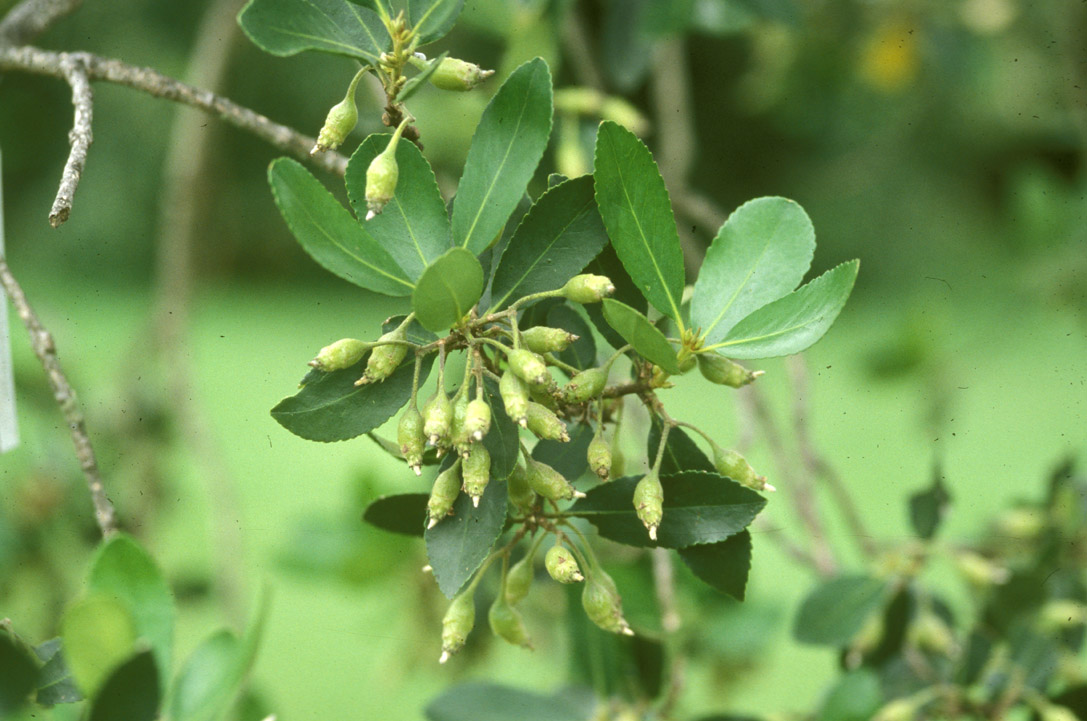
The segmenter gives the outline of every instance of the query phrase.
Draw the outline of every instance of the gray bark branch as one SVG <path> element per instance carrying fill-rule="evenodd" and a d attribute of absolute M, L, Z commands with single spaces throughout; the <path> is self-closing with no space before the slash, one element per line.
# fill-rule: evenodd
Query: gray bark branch
<path fill-rule="evenodd" d="M 61 70 L 72 90 L 72 101 L 74 108 L 74 123 L 69 135 L 71 150 L 63 172 L 57 194 L 49 215 L 50 224 L 56 229 L 69 218 L 75 191 L 81 178 L 90 145 L 93 141 L 92 125 L 93 109 L 93 94 L 87 73 L 78 60 L 72 57 L 66 57 L 61 62 Z"/>
<path fill-rule="evenodd" d="M 73 12 L 81 6 L 83 0 L 24 0 L 12 8 L 0 21 L 0 44 L 21 45 L 32 41 L 58 20 Z"/>

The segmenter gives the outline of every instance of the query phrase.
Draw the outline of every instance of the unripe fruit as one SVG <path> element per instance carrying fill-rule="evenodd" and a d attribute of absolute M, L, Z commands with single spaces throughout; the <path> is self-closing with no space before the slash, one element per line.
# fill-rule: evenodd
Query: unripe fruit
<path fill-rule="evenodd" d="M 531 386 L 529 390 L 530 399 L 550 410 L 555 411 L 558 407 L 557 399 L 554 392 L 558 385 L 553 384 L 545 385 Z"/>
<path fill-rule="evenodd" d="M 528 595 L 534 575 L 534 565 L 535 545 L 523 558 L 510 567 L 506 580 L 505 595 L 506 599 L 510 604 L 515 605 L 522 601 Z"/>
<path fill-rule="evenodd" d="M 499 593 L 489 610 L 488 615 L 489 626 L 494 634 L 513 645 L 531 648 L 532 644 L 519 611 L 511 606 L 507 600 L 504 593 Z"/>
<path fill-rule="evenodd" d="M 464 425 L 464 430 L 470 440 L 481 441 L 490 429 L 492 417 L 490 405 L 484 399 L 476 398 L 468 403 Z"/>
<path fill-rule="evenodd" d="M 576 490 L 563 475 L 547 464 L 533 460 L 528 462 L 526 469 L 526 479 L 529 487 L 539 495 L 553 501 L 581 498 L 586 495 Z"/>
<path fill-rule="evenodd" d="M 586 581 L 582 596 L 582 605 L 588 617 L 595 625 L 608 632 L 633 636 L 633 632 L 623 616 L 621 601 L 614 584 L 610 577 L 601 568 L 592 572 Z"/>
<path fill-rule="evenodd" d="M 765 476 L 758 475 L 742 455 L 733 450 L 724 450 L 714 445 L 714 465 L 717 472 L 753 490 L 760 491 L 776 491 L 775 487 L 767 482 Z"/>
<path fill-rule="evenodd" d="M 680 353 L 677 362 L 681 374 L 685 374 L 694 368 L 697 362 L 697 358 L 695 356 L 684 351 Z"/>
<path fill-rule="evenodd" d="M 598 275 L 583 274 L 572 277 L 564 286 L 562 292 L 565 298 L 574 302 L 585 304 L 598 302 L 615 292 L 615 287 L 607 277 Z"/>
<path fill-rule="evenodd" d="M 567 432 L 566 425 L 552 411 L 538 403 L 529 402 L 527 408 L 527 426 L 529 430 L 541 439 L 568 442 L 570 438 Z"/>
<path fill-rule="evenodd" d="M 423 416 L 413 402 L 399 419 L 397 434 L 400 451 L 408 465 L 417 475 L 421 475 L 421 468 L 425 442 Z"/>
<path fill-rule="evenodd" d="M 698 362 L 700 371 L 706 379 L 716 384 L 739 388 L 752 382 L 762 375 L 764 371 L 751 371 L 725 357 L 712 352 L 698 353 Z"/>
<path fill-rule="evenodd" d="M 563 398 L 568 403 L 579 403 L 586 402 L 599 396 L 606 385 L 608 376 L 608 368 L 599 367 L 584 370 L 576 374 L 563 388 Z"/>
<path fill-rule="evenodd" d="M 578 582 L 584 580 L 576 560 L 570 551 L 561 545 L 554 545 L 547 553 L 545 557 L 545 566 L 550 576 L 558 582 L 566 584 Z"/>
<path fill-rule="evenodd" d="M 438 447 L 448 446 L 453 419 L 453 406 L 443 388 L 439 387 L 431 397 L 425 402 L 422 414 L 424 421 L 423 431 L 428 445 Z"/>
<path fill-rule="evenodd" d="M 602 481 L 608 481 L 612 466 L 612 454 L 611 447 L 603 437 L 598 433 L 592 440 L 588 446 L 587 455 L 588 462 L 591 469 Z"/>
<path fill-rule="evenodd" d="M 539 354 L 564 351 L 572 343 L 576 341 L 579 337 L 562 329 L 543 326 L 536 326 L 522 332 L 522 339 L 529 350 Z"/>
<path fill-rule="evenodd" d="M 657 529 L 662 519 L 663 513 L 663 490 L 657 472 L 651 471 L 636 486 L 633 497 L 633 503 L 638 517 L 647 528 L 650 539 L 655 541 L 657 537 Z"/>
<path fill-rule="evenodd" d="M 467 457 L 471 444 L 465 425 L 467 417 L 469 402 L 466 388 L 464 392 L 457 396 L 453 404 L 453 416 L 450 433 L 451 440 L 458 453 L 463 456 Z"/>
<path fill-rule="evenodd" d="M 389 153 L 387 149 L 373 159 L 368 167 L 366 174 L 366 186 L 365 195 L 368 211 L 366 216 L 367 220 L 382 212 L 385 206 L 393 199 L 398 182 L 399 173 L 395 153 Z"/>
<path fill-rule="evenodd" d="M 955 555 L 955 562 L 958 569 L 969 582 L 979 587 L 985 587 L 1004 584 L 1009 580 L 1011 575 L 1009 570 L 978 554 L 970 551 L 963 551 Z"/>
<path fill-rule="evenodd" d="M 489 77 L 494 74 L 494 70 L 485 70 L 473 63 L 451 57 L 446 57 L 440 62 L 438 67 L 430 77 L 429 81 L 436 87 L 443 90 L 463 92 L 472 90 Z"/>
<path fill-rule="evenodd" d="M 515 349 L 506 353 L 510 370 L 527 383 L 534 386 L 549 385 L 552 379 L 543 360 L 537 355 L 527 349 Z"/>
<path fill-rule="evenodd" d="M 909 636 L 912 641 L 923 650 L 937 654 L 946 655 L 952 652 L 955 646 L 955 641 L 953 633 L 944 620 L 934 613 L 927 611 L 920 614 L 909 627 Z"/>
<path fill-rule="evenodd" d="M 432 528 L 440 521 L 451 513 L 453 505 L 461 489 L 462 484 L 460 468 L 461 462 L 459 458 L 453 465 L 439 474 L 435 480 L 427 505 L 428 515 L 428 528 Z"/>
<path fill-rule="evenodd" d="M 404 341 L 406 332 L 400 327 L 381 336 L 370 354 L 364 374 L 354 385 L 362 385 L 382 381 L 393 373 L 407 355 L 408 346 L 400 342 L 389 342 L 393 341 Z"/>
<path fill-rule="evenodd" d="M 490 480 L 490 455 L 486 448 L 481 445 L 475 445 L 464 459 L 462 463 L 463 489 L 472 499 L 473 506 L 478 507 L 479 500 Z"/>
<path fill-rule="evenodd" d="M 536 501 L 536 494 L 529 485 L 527 472 L 521 464 L 517 462 L 507 479 L 507 490 L 509 500 L 517 510 L 525 513 L 530 512 Z"/>
<path fill-rule="evenodd" d="M 527 427 L 528 387 L 522 379 L 508 369 L 501 377 L 499 385 L 500 392 L 507 415 L 515 422 L 523 427 Z"/>
<path fill-rule="evenodd" d="M 460 650 L 464 645 L 467 637 L 474 626 L 475 618 L 475 605 L 473 595 L 474 588 L 470 587 L 454 598 L 447 610 L 442 622 L 442 652 L 439 663 L 445 663 L 451 655 Z"/>
<path fill-rule="evenodd" d="M 349 368 L 358 362 L 370 348 L 372 344 L 356 339 L 345 338 L 322 348 L 314 359 L 309 362 L 310 366 L 319 371 L 328 372 Z"/>
<path fill-rule="evenodd" d="M 1070 709 L 1064 706 L 1052 705 L 1048 705 L 1041 713 L 1041 721 L 1079 721 L 1080 717 Z"/>
<path fill-rule="evenodd" d="M 355 127 L 358 119 L 358 115 L 354 97 L 359 76 L 357 75 L 350 85 L 344 100 L 332 107 L 326 117 L 325 123 L 319 132 L 316 144 L 310 151 L 310 155 L 339 147 Z"/>

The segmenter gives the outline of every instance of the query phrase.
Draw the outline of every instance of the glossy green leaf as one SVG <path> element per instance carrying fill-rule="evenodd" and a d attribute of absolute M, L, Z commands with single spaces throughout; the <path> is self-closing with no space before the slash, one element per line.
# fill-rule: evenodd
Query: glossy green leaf
<path fill-rule="evenodd" d="M 550 189 L 539 198 L 522 221 L 499 261 L 492 286 L 492 308 L 498 311 L 524 295 L 561 288 L 569 279 L 580 272 L 597 255 L 607 242 L 604 226 L 596 209 L 591 176 L 582 176 L 562 183 Z"/>
<path fill-rule="evenodd" d="M 795 621 L 793 633 L 797 641 L 808 644 L 839 646 L 846 644 L 859 632 L 869 617 L 878 610 L 887 599 L 889 587 L 886 581 L 866 576 L 842 576 L 818 585 L 803 601 Z"/>
<path fill-rule="evenodd" d="M 271 416 L 290 432 L 308 440 L 327 442 L 347 440 L 368 432 L 380 426 L 402 408 L 411 395 L 415 359 L 409 356 L 391 376 L 380 382 L 357 386 L 353 383 L 363 375 L 366 364 L 365 358 L 351 368 L 322 374 L 304 385 L 298 393 L 283 400 L 272 409 Z M 434 354 L 424 360 L 420 383 L 428 375 Z"/>
<path fill-rule="evenodd" d="M 239 14 L 238 21 L 247 36 L 261 49 L 274 55 L 286 56 L 309 50 L 314 50 L 356 58 L 368 64 L 375 65 L 381 53 L 391 47 L 391 41 L 382 21 L 374 11 L 347 0 L 250 0 Z"/>
<path fill-rule="evenodd" d="M 661 312 L 679 321 L 684 279 L 682 252 L 668 193 L 656 164 L 646 146 L 632 132 L 609 120 L 601 124 L 597 138 L 594 176 L 597 205 L 617 254 L 636 285 L 649 302 Z"/>
<path fill-rule="evenodd" d="M 363 516 L 364 521 L 380 529 L 405 535 L 422 537 L 427 517 L 427 504 L 429 493 L 412 493 L 387 496 L 376 499 L 366 509 Z"/>
<path fill-rule="evenodd" d="M 171 652 L 176 611 L 173 596 L 165 579 L 151 556 L 130 536 L 120 534 L 112 537 L 101 546 L 93 561 L 89 577 L 90 591 L 109 596 L 123 604 L 131 615 L 137 636 L 150 644 L 158 668 L 169 669 L 171 665 Z"/>
<path fill-rule="evenodd" d="M 616 289 L 610 298 L 624 303 L 644 314 L 648 311 L 648 304 L 627 272 L 611 244 L 608 244 L 594 260 L 586 268 L 584 272 L 608 277 Z M 594 303 L 583 306 L 591 321 L 604 338 L 616 350 L 626 344 L 625 340 L 610 326 L 604 317 L 602 303 Z"/>
<path fill-rule="evenodd" d="M 74 703 L 83 700 L 83 696 L 76 684 L 64 659 L 61 639 L 58 637 L 45 642 L 34 649 L 42 663 L 37 682 L 36 702 L 40 705 L 48 707 L 58 704 Z"/>
<path fill-rule="evenodd" d="M 130 656 L 137 637 L 137 630 L 131 613 L 121 601 L 112 596 L 104 594 L 92 594 L 71 605 L 64 615 L 61 626 L 61 636 L 66 655 L 66 659 L 79 688 L 88 696 L 93 695 L 115 668 Z"/>
<path fill-rule="evenodd" d="M 743 531 L 763 508 L 767 501 L 757 493 L 715 473 L 700 471 L 687 471 L 660 477 L 664 492 L 662 521 L 658 530 L 658 542 L 654 543 L 649 538 L 645 527 L 637 517 L 632 501 L 634 490 L 641 476 L 621 478 L 589 490 L 586 497 L 575 502 L 569 512 L 590 521 L 604 537 L 631 546 L 679 548 L 721 541 Z"/>
<path fill-rule="evenodd" d="M 395 194 L 382 213 L 363 223 L 364 229 L 388 254 L 410 281 L 417 281 L 428 266 L 451 248 L 449 219 L 432 169 L 416 145 L 410 142 L 401 142 L 397 144 L 396 157 L 399 169 L 399 178 Z M 350 202 L 358 217 L 366 216 L 366 172 L 372 160 L 386 148 L 391 136 L 387 134 L 375 134 L 367 137 L 352 155 L 347 166 L 345 182 Z"/>
<path fill-rule="evenodd" d="M 684 430 L 678 427 L 673 427 L 668 435 L 665 450 L 660 469 L 661 474 L 666 475 L 689 470 L 715 472 L 715 467 L 711 461 L 687 434 Z M 655 458 L 659 448 L 661 433 L 661 425 L 657 417 L 653 415 L 647 441 L 647 458 Z"/>
<path fill-rule="evenodd" d="M 464 317 L 480 299 L 484 284 L 483 270 L 477 258 L 470 252 L 462 248 L 452 248 L 428 266 L 419 279 L 412 296 L 412 307 L 420 324 L 425 328 L 434 332 L 445 331 Z"/>
<path fill-rule="evenodd" d="M 276 204 L 295 237 L 310 256 L 322 266 L 339 277 L 366 289 L 392 296 L 405 296 L 412 293 L 415 286 L 385 248 L 332 195 L 311 173 L 291 158 L 279 158 L 270 165 L 269 178 Z"/>
<path fill-rule="evenodd" d="M 550 72 L 545 62 L 538 58 L 522 65 L 509 77 L 489 103 L 475 131 L 455 200 L 452 218 L 454 243 L 478 254 L 490 245 L 500 233 L 524 192 L 546 148 L 552 124 L 552 93 Z"/>
<path fill-rule="evenodd" d="M 461 493 L 454 504 L 453 515 L 443 519 L 435 526 L 426 530 L 425 535 L 428 559 L 441 591 L 447 598 L 452 598 L 472 576 L 489 553 L 504 527 L 507 508 L 507 493 L 504 483 L 492 482 L 487 485 L 478 507 L 474 507 L 468 494 Z"/>
<path fill-rule="evenodd" d="M 870 721 L 883 704 L 883 697 L 879 675 L 865 667 L 842 675 L 829 692 L 817 717 L 817 721 Z"/>
<path fill-rule="evenodd" d="M 519 426 L 507 415 L 497 383 L 488 377 L 484 382 L 485 398 L 491 408 L 492 418 L 491 429 L 482 441 L 490 456 L 491 462 L 491 481 L 499 481 L 507 478 L 517 462 L 519 455 Z"/>
<path fill-rule="evenodd" d="M 570 422 L 568 428 L 569 441 L 541 440 L 536 443 L 531 454 L 534 459 L 550 466 L 561 473 L 564 477 L 572 481 L 581 477 L 588 469 L 587 449 L 594 435 L 594 429 L 587 424 Z"/>
<path fill-rule="evenodd" d="M 838 266 L 786 296 L 757 310 L 738 323 L 721 342 L 710 347 L 731 358 L 742 359 L 761 359 L 795 354 L 808 348 L 820 339 L 834 322 L 850 294 L 859 268 L 859 261 L 854 260 Z"/>
<path fill-rule="evenodd" d="M 154 721 L 158 715 L 158 708 L 161 701 L 161 681 L 152 651 L 145 651 L 132 656 L 112 673 L 92 700 L 87 717 L 88 721 Z"/>
<path fill-rule="evenodd" d="M 442 54 L 427 61 L 426 65 L 415 75 L 410 78 L 404 85 L 398 95 L 398 100 L 403 103 L 410 99 L 418 90 L 422 88 L 438 68 L 442 61 L 448 56 L 448 52 L 443 52 Z"/>
<path fill-rule="evenodd" d="M 448 33 L 455 23 L 463 7 L 464 0 L 409 0 L 409 15 L 413 30 L 418 34 L 421 46 L 436 41 Z"/>
<path fill-rule="evenodd" d="M 425 709 L 427 721 L 511 721 L 587 721 L 593 717 L 595 701 L 568 692 L 548 696 L 510 687 L 487 683 L 467 683 L 450 688 L 433 700 Z"/>
<path fill-rule="evenodd" d="M 791 292 L 799 285 L 810 265 L 815 246 L 815 231 L 805 211 L 796 202 L 778 197 L 767 197 L 749 201 L 733 212 L 721 228 L 707 251 L 694 287 L 690 310 L 691 324 L 705 335 L 707 345 L 721 341 L 736 324 L 757 309 Z"/>
<path fill-rule="evenodd" d="M 743 601 L 750 569 L 752 549 L 750 532 L 746 530 L 721 541 L 678 549 L 677 553 L 695 575 L 717 590 L 727 594 L 739 601 Z"/>
<path fill-rule="evenodd" d="M 927 489 L 912 495 L 909 500 L 909 514 L 912 528 L 919 537 L 926 540 L 932 539 L 938 530 L 950 507 L 952 499 L 943 482 L 941 469 L 938 465 L 934 470 L 932 485 Z"/>
<path fill-rule="evenodd" d="M 609 298 L 602 300 L 604 317 L 614 330 L 642 356 L 672 374 L 680 374 L 676 352 L 663 333 L 654 326 L 642 313 L 619 301 Z"/>
<path fill-rule="evenodd" d="M 0 718 L 6 718 L 25 705 L 35 687 L 38 676 L 38 666 L 35 662 L 6 631 L 0 629 Z"/>

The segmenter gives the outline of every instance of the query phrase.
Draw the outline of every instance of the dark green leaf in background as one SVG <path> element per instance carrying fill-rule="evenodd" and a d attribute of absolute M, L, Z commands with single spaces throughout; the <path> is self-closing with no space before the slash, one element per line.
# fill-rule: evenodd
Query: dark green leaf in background
<path fill-rule="evenodd" d="M 645 314 L 649 307 L 644 297 L 626 271 L 610 242 L 593 261 L 586 267 L 585 272 L 608 277 L 616 289 L 611 297 Z M 604 317 L 602 303 L 587 304 L 584 307 L 590 319 L 608 343 L 616 350 L 627 343 L 608 323 Z"/>
<path fill-rule="evenodd" d="M 652 0 L 609 0 L 605 7 L 600 53 L 601 65 L 619 91 L 630 91 L 636 88 L 647 72 L 652 54 L 652 43 L 647 31 L 646 15 Z"/>
<path fill-rule="evenodd" d="M 258 47 L 273 55 L 288 56 L 307 50 L 316 50 L 356 58 L 368 64 L 376 64 L 381 53 L 390 48 L 391 41 L 382 21 L 374 11 L 346 0 L 251 0 L 239 13 L 238 21 L 245 33 Z"/>
<path fill-rule="evenodd" d="M 446 597 L 452 598 L 472 576 L 489 553 L 505 525 L 507 505 L 507 491 L 504 483 L 492 482 L 486 488 L 477 509 L 467 494 L 461 493 L 454 504 L 453 515 L 443 519 L 435 526 L 425 531 L 428 559 L 440 589 Z"/>
<path fill-rule="evenodd" d="M 409 15 L 412 28 L 419 35 L 421 45 L 427 44 L 439 39 L 448 33 L 455 23 L 463 7 L 464 0 L 409 0 Z"/>
<path fill-rule="evenodd" d="M 920 538 L 928 540 L 934 537 L 950 507 L 951 496 L 944 485 L 941 467 L 938 465 L 934 468 L 932 485 L 927 489 L 912 495 L 909 500 L 909 512 L 911 524 L 915 532 Z"/>
<path fill-rule="evenodd" d="M 680 557 L 696 576 L 717 590 L 727 594 L 739 601 L 743 601 L 750 568 L 752 548 L 750 531 L 745 530 L 737 534 L 718 542 L 690 546 L 677 551 Z"/>
<path fill-rule="evenodd" d="M 422 537 L 427 517 L 427 504 L 429 493 L 412 493 L 387 496 L 375 500 L 365 510 L 363 520 L 380 529 L 405 535 Z"/>
<path fill-rule="evenodd" d="M 132 614 L 122 601 L 106 594 L 89 595 L 73 603 L 66 611 L 61 624 L 61 634 L 68 664 L 80 690 L 86 695 L 92 696 L 118 665 L 131 655 L 137 634 Z"/>
<path fill-rule="evenodd" d="M 594 434 L 593 428 L 585 423 L 568 423 L 568 433 L 570 441 L 541 440 L 534 446 L 531 454 L 534 459 L 551 466 L 569 480 L 574 481 L 588 470 L 587 450 Z"/>
<path fill-rule="evenodd" d="M 35 687 L 38 676 L 38 665 L 15 641 L 10 634 L 0 629 L 0 718 L 6 718 L 8 714 L 12 714 L 26 703 Z"/>
<path fill-rule="evenodd" d="M 883 696 L 878 675 L 870 670 L 862 668 L 848 673 L 839 678 L 829 692 L 817 717 L 817 721 L 869 721 L 883 704 Z"/>
<path fill-rule="evenodd" d="M 886 581 L 866 576 L 842 576 L 819 584 L 803 601 L 795 621 L 793 634 L 797 641 L 808 644 L 839 646 L 848 643 L 861 629 L 869 617 L 878 610 L 887 599 L 888 585 Z"/>
<path fill-rule="evenodd" d="M 619 301 L 606 297 L 602 302 L 604 317 L 614 330 L 642 356 L 671 374 L 679 374 L 680 370 L 675 350 L 661 331 L 656 328 L 642 313 Z"/>
<path fill-rule="evenodd" d="M 483 440 L 483 444 L 490 455 L 491 463 L 490 469 L 492 482 L 506 479 L 517 462 L 519 453 L 519 426 L 507 415 L 497 383 L 488 377 L 484 382 L 485 398 L 491 408 L 492 418 L 491 428 Z"/>
<path fill-rule="evenodd" d="M 452 687 L 433 700 L 426 708 L 425 714 L 428 721 L 524 721 L 588 721 L 593 715 L 595 704 L 593 698 L 584 698 L 581 694 L 560 693 L 553 696 L 547 696 L 506 686 L 486 683 L 469 683 Z"/>
<path fill-rule="evenodd" d="M 445 331 L 466 315 L 481 297 L 484 284 L 483 269 L 474 254 L 462 248 L 452 248 L 427 267 L 420 278 L 412 295 L 412 307 L 420 324 L 426 329 L 436 332 Z"/>
<path fill-rule="evenodd" d="M 83 700 L 83 695 L 79 690 L 64 660 L 61 639 L 58 637 L 45 642 L 34 649 L 42 663 L 37 683 L 36 703 L 48 707 L 58 704 L 73 703 Z"/>
<path fill-rule="evenodd" d="M 683 429 L 674 426 L 669 433 L 660 470 L 662 476 L 689 470 L 715 472 L 715 467 L 710 460 L 686 433 Z M 661 435 L 661 424 L 656 416 L 653 415 L 647 441 L 647 457 L 654 460 L 658 452 Z"/>
<path fill-rule="evenodd" d="M 592 329 L 589 322 L 585 320 L 576 308 L 565 302 L 551 307 L 547 314 L 547 326 L 561 328 L 579 337 L 578 339 L 565 350 L 555 354 L 558 359 L 580 370 L 596 367 L 597 361 L 597 351 Z"/>
<path fill-rule="evenodd" d="M 488 105 L 475 131 L 455 200 L 452 221 L 454 243 L 477 255 L 496 239 L 522 196 L 547 146 L 553 116 L 551 77 L 546 63 L 539 57 L 522 65 L 508 78 Z"/>
<path fill-rule="evenodd" d="M 152 721 L 158 716 L 158 707 L 161 701 L 161 682 L 153 654 L 148 650 L 135 655 L 116 669 L 108 678 L 92 700 L 87 718 L 91 721 Z"/>

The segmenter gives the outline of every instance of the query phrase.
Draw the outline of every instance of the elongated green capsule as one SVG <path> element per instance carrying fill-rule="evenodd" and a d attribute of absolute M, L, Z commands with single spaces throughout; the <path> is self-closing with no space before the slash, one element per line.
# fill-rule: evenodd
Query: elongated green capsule
<path fill-rule="evenodd" d="M 495 70 L 485 70 L 476 64 L 452 57 L 446 57 L 440 62 L 438 67 L 429 78 L 430 83 L 436 87 L 443 90 L 461 92 L 470 91 L 494 74 Z"/>
<path fill-rule="evenodd" d="M 739 388 L 752 382 L 765 373 L 761 371 L 751 371 L 725 357 L 712 352 L 698 353 L 698 362 L 700 371 L 706 379 L 716 384 Z"/>
<path fill-rule="evenodd" d="M 488 614 L 489 625 L 493 633 L 507 642 L 513 645 L 532 648 L 531 641 L 520 612 L 509 603 L 504 593 L 499 593 L 490 608 Z"/>
<path fill-rule="evenodd" d="M 507 479 L 507 489 L 509 501 L 517 509 L 526 513 L 531 511 L 536 501 L 536 494 L 528 482 L 527 470 L 520 463 L 516 463 Z"/>
<path fill-rule="evenodd" d="M 547 553 L 545 557 L 545 566 L 550 576 L 555 580 L 561 583 L 568 584 L 584 580 L 577 562 L 571 552 L 562 545 L 554 545 Z"/>
<path fill-rule="evenodd" d="M 453 465 L 439 474 L 435 480 L 427 505 L 428 515 L 428 528 L 432 528 L 445 517 L 451 513 L 453 505 L 461 489 L 462 484 L 461 471 L 461 462 L 459 458 Z"/>
<path fill-rule="evenodd" d="M 543 497 L 553 501 L 562 500 L 568 500 L 585 497 L 584 493 L 577 491 L 563 475 L 547 464 L 532 460 L 526 465 L 526 479 L 529 486 L 536 493 Z"/>
<path fill-rule="evenodd" d="M 527 349 L 515 349 L 508 351 L 507 356 L 510 370 L 527 383 L 534 386 L 547 386 L 553 381 L 542 358 Z"/>
<path fill-rule="evenodd" d="M 453 404 L 453 419 L 450 434 L 452 442 L 458 453 L 464 457 L 468 455 L 471 446 L 471 442 L 465 425 L 469 406 L 469 401 L 466 388 L 458 395 Z"/>
<path fill-rule="evenodd" d="M 490 405 L 484 399 L 476 398 L 468 403 L 464 424 L 464 430 L 471 441 L 481 441 L 490 429 L 492 418 Z"/>
<path fill-rule="evenodd" d="M 553 411 L 557 410 L 558 406 L 557 398 L 555 392 L 556 386 L 550 386 L 538 385 L 530 387 L 529 392 L 530 399 L 548 409 Z"/>
<path fill-rule="evenodd" d="M 442 622 L 442 653 L 439 661 L 444 664 L 449 658 L 463 647 L 469 634 L 474 627 L 475 619 L 475 604 L 473 596 L 474 587 L 470 587 L 454 598 L 447 610 Z"/>
<path fill-rule="evenodd" d="M 308 365 L 319 371 L 328 372 L 345 369 L 355 365 L 365 354 L 370 348 L 372 344 L 356 339 L 345 338 L 322 348 L 314 359 L 310 361 Z"/>
<path fill-rule="evenodd" d="M 663 490 L 657 472 L 651 471 L 636 486 L 633 497 L 633 503 L 638 517 L 647 528 L 650 539 L 655 541 L 657 537 L 657 531 L 663 515 Z"/>
<path fill-rule="evenodd" d="M 421 474 L 422 459 L 425 445 L 424 426 L 423 417 L 414 402 L 402 415 L 398 423 L 397 435 L 400 451 L 408 465 L 414 471 L 417 476 Z"/>
<path fill-rule="evenodd" d="M 449 442 L 453 420 L 453 406 L 443 388 L 439 387 L 435 392 L 424 404 L 422 415 L 424 420 L 423 432 L 426 437 L 427 445 L 438 447 L 446 447 Z"/>
<path fill-rule="evenodd" d="M 325 123 L 319 132 L 316 144 L 310 152 L 311 156 L 321 152 L 339 147 L 357 124 L 358 115 L 354 97 L 358 83 L 366 69 L 362 69 L 353 77 L 346 94 L 344 100 L 332 107 L 326 117 Z"/>
<path fill-rule="evenodd" d="M 598 302 L 615 292 L 615 287 L 606 276 L 587 274 L 573 276 L 564 286 L 562 292 L 566 299 L 582 304 L 586 304 Z"/>
<path fill-rule="evenodd" d="M 598 568 L 591 572 L 585 584 L 582 596 L 582 604 L 587 616 L 592 622 L 605 631 L 625 635 L 634 635 L 623 615 L 621 599 L 616 589 L 614 582 L 603 570 Z"/>
<path fill-rule="evenodd" d="M 529 401 L 527 408 L 527 427 L 533 434 L 542 439 L 566 442 L 570 440 L 566 426 L 552 411 L 540 404 Z"/>
<path fill-rule="evenodd" d="M 600 395 L 606 385 L 608 377 L 608 368 L 599 367 L 584 370 L 574 375 L 568 383 L 564 386 L 562 391 L 564 400 L 568 403 L 583 403 L 595 398 Z"/>
<path fill-rule="evenodd" d="M 598 431 L 590 443 L 587 450 L 587 457 L 590 468 L 602 481 L 608 481 L 610 476 L 612 465 L 612 451 L 610 446 Z"/>
<path fill-rule="evenodd" d="M 381 336 L 371 352 L 363 376 L 355 382 L 356 386 L 382 381 L 391 375 L 405 358 L 408 351 L 408 346 L 400 342 L 391 341 L 405 341 L 406 335 L 404 329 L 398 328 Z"/>
<path fill-rule="evenodd" d="M 536 326 L 522 332 L 522 338 L 529 350 L 539 354 L 563 351 L 580 337 L 562 329 L 543 326 Z"/>
<path fill-rule="evenodd" d="M 499 384 L 500 393 L 506 413 L 515 423 L 527 428 L 528 387 L 522 379 L 508 369 L 501 377 Z"/>
<path fill-rule="evenodd" d="M 909 697 L 895 699 L 886 704 L 878 710 L 871 721 L 913 721 L 918 711 L 918 703 Z"/>
<path fill-rule="evenodd" d="M 685 374 L 694 368 L 697 362 L 697 359 L 695 355 L 691 354 L 685 349 L 678 354 L 677 363 L 681 374 Z"/>
<path fill-rule="evenodd" d="M 477 444 L 472 447 L 469 454 L 464 458 L 462 463 L 463 489 L 471 498 L 474 507 L 478 507 L 480 499 L 490 480 L 490 456 L 488 450 L 481 445 Z"/>
<path fill-rule="evenodd" d="M 367 169 L 366 177 L 365 197 L 368 211 L 364 219 L 369 220 L 381 213 L 386 205 L 393 199 L 398 182 L 399 172 L 396 154 L 398 143 L 409 119 L 405 118 L 396 129 L 385 149 L 373 159 Z"/>
<path fill-rule="evenodd" d="M 775 487 L 768 483 L 765 476 L 758 475 L 742 455 L 733 450 L 725 450 L 715 445 L 713 449 L 714 453 L 714 465 L 718 473 L 728 477 L 747 487 L 757 491 L 776 491 Z"/>
<path fill-rule="evenodd" d="M 534 557 L 537 546 L 533 545 L 524 557 L 510 567 L 506 580 L 505 595 L 506 599 L 510 604 L 515 605 L 519 603 L 528 595 L 534 575 Z"/>

